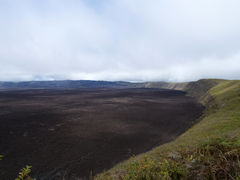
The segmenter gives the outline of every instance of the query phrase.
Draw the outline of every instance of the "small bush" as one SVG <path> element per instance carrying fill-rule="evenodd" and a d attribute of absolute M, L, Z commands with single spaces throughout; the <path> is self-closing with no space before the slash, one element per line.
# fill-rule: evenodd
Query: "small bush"
<path fill-rule="evenodd" d="M 31 171 L 31 166 L 29 166 L 27 165 L 26 167 L 21 169 L 19 173 L 17 178 L 14 180 L 31 180 L 31 177 L 29 175 Z"/>
<path fill-rule="evenodd" d="M 207 143 L 206 143 L 191 151 L 186 151 L 182 154 L 185 159 L 189 158 L 188 163 L 189 167 L 188 176 L 193 178 L 197 177 L 205 179 L 235 179 L 239 178 L 240 172 L 240 141 L 237 139 L 216 139 L 212 141 Z"/>
<path fill-rule="evenodd" d="M 144 160 L 138 161 L 133 161 L 129 167 L 127 167 L 127 173 L 120 178 L 120 179 L 127 180 L 146 180 L 165 179 L 170 179 L 177 180 L 182 178 L 186 176 L 185 172 L 184 167 L 182 164 L 174 162 L 170 160 L 165 159 L 161 162 L 153 160 L 154 159 L 148 158 L 144 158 Z"/>
<path fill-rule="evenodd" d="M 2 160 L 4 156 L 2 155 L 0 155 L 0 160 Z"/>
<path fill-rule="evenodd" d="M 113 174 L 112 175 L 107 173 L 103 176 L 96 179 L 109 179 L 132 180 L 156 180 L 160 179 L 167 180 L 194 179 L 206 179 L 213 180 L 217 179 L 219 180 L 224 179 L 240 180 L 240 140 L 233 138 L 226 138 L 222 139 L 218 139 L 212 140 L 201 145 L 199 145 L 195 148 L 186 149 L 182 149 L 178 151 L 167 152 L 161 155 L 161 157 L 152 157 L 146 156 L 137 160 L 132 161 L 131 163 L 123 167 L 125 169 L 117 176 Z"/>

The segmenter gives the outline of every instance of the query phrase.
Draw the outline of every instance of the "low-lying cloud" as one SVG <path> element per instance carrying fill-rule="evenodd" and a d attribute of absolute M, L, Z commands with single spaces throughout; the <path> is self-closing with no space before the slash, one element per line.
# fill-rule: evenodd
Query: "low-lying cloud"
<path fill-rule="evenodd" d="M 45 0 L 41 1 L 27 0 L 20 1 L 16 0 L 0 0 L 0 80 L 40 80 L 73 79 L 112 80 L 143 81 L 186 81 L 204 78 L 216 78 L 239 79 L 240 75 L 240 2 L 236 0 L 203 0 L 199 1 L 183 0 L 151 0 L 147 1 L 139 0 L 105 0 L 101 1 L 93 0 Z"/>

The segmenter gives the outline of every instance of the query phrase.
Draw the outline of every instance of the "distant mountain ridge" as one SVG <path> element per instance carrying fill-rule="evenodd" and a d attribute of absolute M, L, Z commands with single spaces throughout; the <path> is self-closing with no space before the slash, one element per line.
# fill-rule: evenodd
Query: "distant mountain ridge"
<path fill-rule="evenodd" d="M 171 89 L 180 90 L 184 89 L 184 88 L 187 83 L 178 83 L 158 82 L 149 82 L 135 83 L 123 81 L 103 81 L 83 80 L 58 80 L 54 81 L 32 81 L 8 82 L 0 81 L 0 89 L 62 89 L 93 88 L 158 88 Z"/>
<path fill-rule="evenodd" d="M 28 81 L 12 82 L 8 82 L 0 81 L 0 89 L 4 90 L 9 89 L 13 89 L 11 90 L 18 89 L 66 89 L 89 88 L 157 88 L 166 89 L 179 90 L 188 92 L 191 96 L 195 96 L 195 98 L 198 94 L 200 96 L 219 82 L 223 81 L 219 79 L 202 79 L 196 82 L 185 82 L 179 83 L 159 81 L 160 82 L 143 82 L 135 83 L 124 81 L 104 81 L 98 80 L 100 81 L 88 80 L 67 80 L 45 81 Z M 202 90 L 202 93 L 198 92 Z"/>
<path fill-rule="evenodd" d="M 56 89 L 65 88 L 102 88 L 127 87 L 131 87 L 135 86 L 135 83 L 126 82 L 120 81 L 101 81 L 81 80 L 62 80 L 60 81 L 32 81 L 12 82 L 0 82 L 0 89 L 42 89 L 40 88 L 47 89 L 53 89 L 58 88 Z"/>

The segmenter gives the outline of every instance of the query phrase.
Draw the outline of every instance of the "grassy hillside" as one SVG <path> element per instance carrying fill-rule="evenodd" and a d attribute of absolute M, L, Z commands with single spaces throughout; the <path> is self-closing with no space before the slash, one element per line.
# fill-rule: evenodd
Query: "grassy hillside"
<path fill-rule="evenodd" d="M 144 87 L 149 88 L 161 88 L 170 89 L 181 90 L 185 89 L 188 84 L 189 84 L 188 82 L 182 83 L 175 83 L 159 82 L 145 82 L 147 83 L 143 83 Z"/>
<path fill-rule="evenodd" d="M 110 170 L 95 177 L 95 179 L 179 179 L 240 179 L 240 109 L 240 81 L 216 80 L 202 80 L 195 82 L 191 82 L 184 85 L 182 89 L 188 92 L 188 94 L 197 98 L 200 102 L 206 106 L 206 109 L 203 115 L 199 120 L 200 121 L 174 141 L 156 148 L 151 151 L 132 158 L 116 166 Z"/>

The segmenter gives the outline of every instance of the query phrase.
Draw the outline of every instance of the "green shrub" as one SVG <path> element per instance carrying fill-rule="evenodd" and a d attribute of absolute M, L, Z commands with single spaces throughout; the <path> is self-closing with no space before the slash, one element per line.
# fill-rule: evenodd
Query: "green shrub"
<path fill-rule="evenodd" d="M 14 180 L 31 180 L 31 177 L 29 175 L 31 171 L 31 166 L 28 166 L 28 165 L 24 168 L 22 168 L 18 174 L 18 177 Z"/>
<path fill-rule="evenodd" d="M 230 139 L 223 139 L 217 138 L 219 139 L 212 140 L 211 142 L 205 143 L 201 145 L 193 150 L 182 153 L 183 158 L 189 159 L 187 163 L 191 167 L 188 171 L 188 177 L 198 177 L 204 179 L 238 179 L 240 172 L 240 141 L 234 138 Z"/>
<path fill-rule="evenodd" d="M 96 179 L 109 179 L 132 180 L 155 180 L 159 179 L 168 180 L 193 179 L 233 179 L 240 180 L 240 140 L 237 138 L 218 138 L 196 146 L 195 148 L 184 148 L 178 151 L 171 151 L 161 154 L 157 157 L 146 156 L 133 161 L 123 167 L 124 170 L 119 172 L 119 175 L 116 175 L 108 173 L 103 174 L 102 176 L 96 177 Z"/>
<path fill-rule="evenodd" d="M 18 177 L 14 180 L 32 180 L 32 179 L 29 175 L 31 172 L 31 166 L 27 165 L 24 169 L 23 167 L 18 174 Z M 2 160 L 4 156 L 2 155 L 0 155 L 0 160 Z"/>
<path fill-rule="evenodd" d="M 165 179 L 170 179 L 177 180 L 182 178 L 186 176 L 185 169 L 185 168 L 181 163 L 177 163 L 171 160 L 164 159 L 161 161 L 157 161 L 150 158 L 144 158 L 143 160 L 137 161 L 133 161 L 127 168 L 127 172 L 124 176 L 123 174 L 120 179 L 127 180 L 146 180 Z"/>

